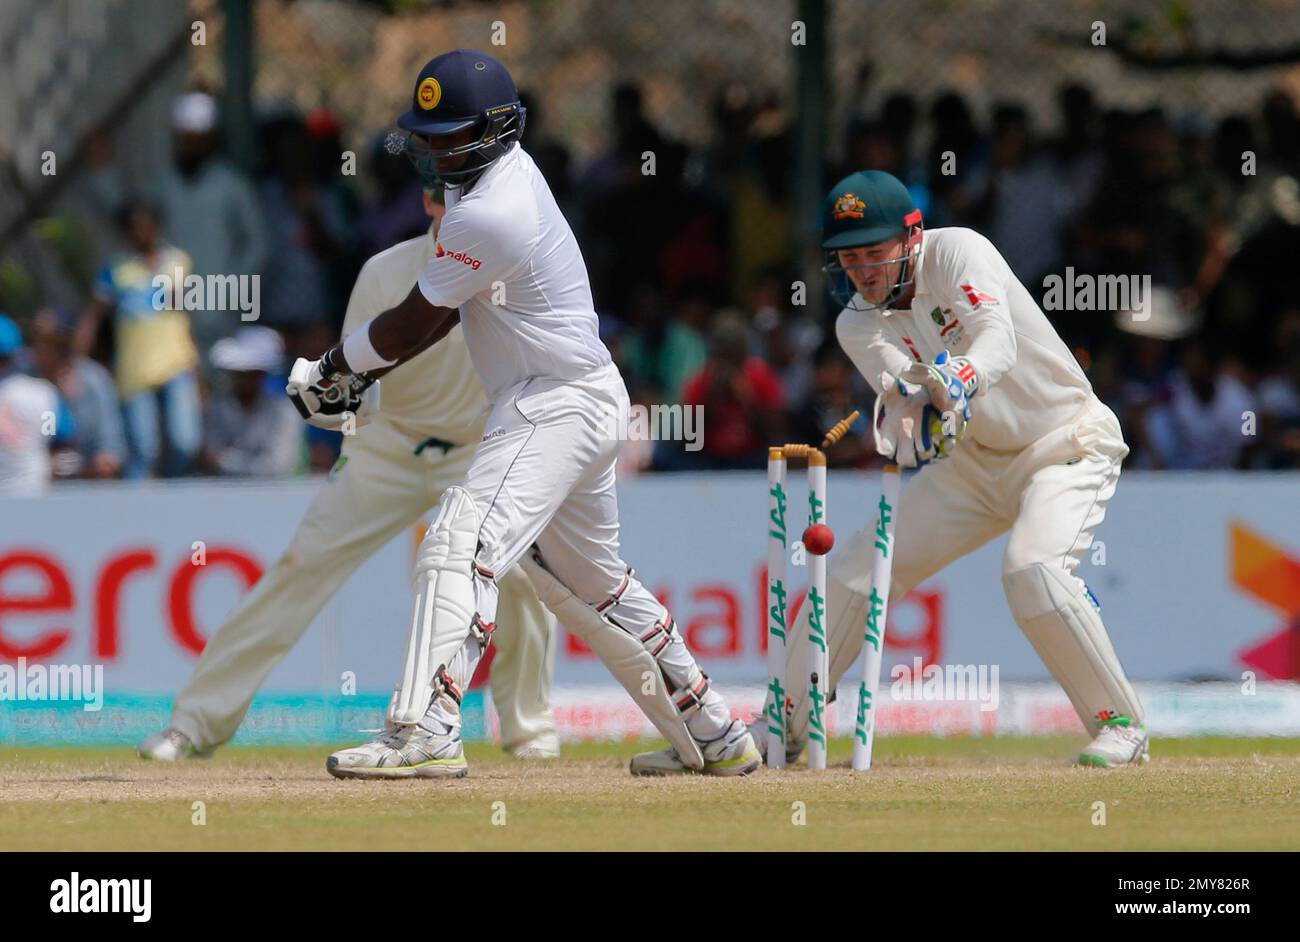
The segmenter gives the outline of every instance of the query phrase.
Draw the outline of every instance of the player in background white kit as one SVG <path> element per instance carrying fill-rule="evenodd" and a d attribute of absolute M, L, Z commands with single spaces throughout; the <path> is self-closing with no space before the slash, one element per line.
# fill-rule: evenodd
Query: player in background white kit
<path fill-rule="evenodd" d="M 447 187 L 447 206 L 435 254 L 404 300 L 354 332 L 319 360 L 296 362 L 287 391 L 306 415 L 325 416 L 363 409 L 368 375 L 403 361 L 462 323 L 470 357 L 492 404 L 485 432 L 462 486 L 448 488 L 419 549 L 415 578 L 417 593 L 406 656 L 388 716 L 390 727 L 378 740 L 330 755 L 326 768 L 339 777 L 460 776 L 468 773 L 460 737 L 459 695 L 498 620 L 498 583 L 520 564 L 564 626 L 586 641 L 671 744 L 670 749 L 633 758 L 632 773 L 746 775 L 761 763 L 754 741 L 698 667 L 668 612 L 620 558 L 615 463 L 629 404 L 625 385 L 602 342 L 580 248 L 535 163 L 518 145 L 525 118 L 513 80 L 501 64 L 482 52 L 458 49 L 429 61 L 417 79 L 411 108 L 398 123 L 411 134 L 404 145 L 426 181 Z"/>
<path fill-rule="evenodd" d="M 901 491 L 890 595 L 895 600 L 948 564 L 1009 530 L 1001 580 L 1013 615 L 1095 739 L 1079 756 L 1081 764 L 1107 767 L 1147 761 L 1148 745 L 1142 706 L 1118 662 L 1092 593 L 1076 573 L 1115 487 L 1127 449 L 1115 415 L 1094 395 L 1088 380 L 1039 307 L 988 239 L 964 227 L 923 231 L 921 216 L 903 184 L 887 173 L 866 170 L 846 177 L 829 193 L 822 211 L 823 242 L 833 289 L 844 307 L 835 325 L 841 345 L 881 398 L 880 451 L 903 467 L 924 466 Z M 829 647 L 832 690 L 864 644 L 875 521 L 836 550 L 828 573 Z M 799 691 L 788 703 L 788 757 L 796 757 L 806 738 L 808 705 Z M 806 676 L 808 618 L 803 615 L 787 645 L 787 677 Z"/>
<path fill-rule="evenodd" d="M 39 497 L 47 493 L 51 483 L 51 445 L 66 438 L 71 431 L 71 415 L 54 385 L 43 379 L 18 372 L 15 360 L 22 346 L 21 332 L 16 323 L 5 314 L 0 313 L 0 497 Z"/>
<path fill-rule="evenodd" d="M 170 760 L 206 753 L 233 736 L 267 675 L 301 637 L 320 610 L 365 560 L 414 523 L 437 502 L 444 490 L 463 479 L 482 433 L 487 401 L 468 359 L 461 331 L 456 329 L 439 346 L 422 352 L 383 380 L 382 409 L 344 439 L 342 455 L 286 550 L 208 642 L 191 679 L 174 701 L 169 729 L 151 736 L 139 747 L 141 757 Z M 546 758 L 558 755 L 559 746 L 548 698 L 554 669 L 553 620 L 521 571 L 503 579 L 499 631 L 490 677 L 503 746 L 518 758 Z M 429 233 L 391 247 L 366 262 L 352 291 L 342 332 L 345 336 L 399 301 L 436 251 L 437 218 L 443 210 L 426 190 L 425 209 L 436 220 Z M 374 626 L 356 625 L 349 630 L 372 631 Z"/>

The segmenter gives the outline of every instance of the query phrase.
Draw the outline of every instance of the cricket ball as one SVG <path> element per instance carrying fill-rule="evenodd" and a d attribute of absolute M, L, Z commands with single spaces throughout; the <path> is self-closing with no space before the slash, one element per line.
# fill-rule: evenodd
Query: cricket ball
<path fill-rule="evenodd" d="M 829 553 L 834 544 L 834 533 L 827 525 L 819 523 L 809 526 L 803 533 L 802 542 L 807 552 L 813 555 L 821 556 Z"/>

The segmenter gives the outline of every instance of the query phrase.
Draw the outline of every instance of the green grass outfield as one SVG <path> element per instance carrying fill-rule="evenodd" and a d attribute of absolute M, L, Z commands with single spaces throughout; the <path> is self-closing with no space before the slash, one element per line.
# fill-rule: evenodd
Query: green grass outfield
<path fill-rule="evenodd" d="M 215 758 L 166 765 L 142 762 L 127 748 L 79 749 L 0 746 L 0 849 L 357 850 L 384 849 L 683 849 L 994 850 L 1300 849 L 1300 739 L 1203 738 L 1156 741 L 1147 767 L 1109 771 L 1074 767 L 1071 761 L 1083 738 L 949 738 L 891 737 L 878 740 L 876 768 L 861 776 L 848 769 L 849 739 L 833 742 L 829 771 L 814 774 L 801 767 L 728 781 L 697 776 L 638 780 L 627 774 L 627 759 L 647 743 L 572 744 L 557 761 L 513 761 L 488 744 L 469 747 L 470 776 L 461 780 L 336 781 L 323 771 L 327 749 L 248 747 L 223 749 Z M 197 801 L 207 822 L 195 824 Z"/>

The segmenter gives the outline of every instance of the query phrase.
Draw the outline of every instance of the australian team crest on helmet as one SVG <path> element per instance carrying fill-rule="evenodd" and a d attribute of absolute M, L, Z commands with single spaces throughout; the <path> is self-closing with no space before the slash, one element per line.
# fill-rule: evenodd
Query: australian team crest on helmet
<path fill-rule="evenodd" d="M 835 202 L 832 212 L 832 218 L 836 220 L 849 218 L 860 219 L 864 217 L 866 203 L 853 193 L 845 193 Z"/>

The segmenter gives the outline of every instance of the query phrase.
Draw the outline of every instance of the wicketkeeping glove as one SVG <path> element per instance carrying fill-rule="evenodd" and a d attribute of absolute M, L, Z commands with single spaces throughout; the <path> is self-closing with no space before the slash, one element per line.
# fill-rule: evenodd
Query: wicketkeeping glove
<path fill-rule="evenodd" d="M 979 389 L 979 378 L 973 365 L 964 357 L 951 358 L 945 350 L 936 359 L 933 364 L 914 363 L 899 377 L 908 383 L 924 388 L 928 392 L 931 405 L 939 412 L 950 437 L 956 440 L 962 437 L 971 418 L 970 400 Z"/>
<path fill-rule="evenodd" d="M 298 358 L 292 367 L 286 387 L 286 393 L 304 419 L 313 426 L 335 431 L 341 431 L 351 416 L 354 428 L 361 428 L 380 407 L 380 389 L 379 382 L 364 375 L 328 372 L 323 368 L 321 360 Z"/>
<path fill-rule="evenodd" d="M 873 418 L 873 428 L 878 452 L 900 467 L 913 468 L 947 457 L 955 440 L 954 436 L 946 434 L 942 416 L 931 404 L 925 388 L 896 379 L 886 373 L 880 378 L 884 391 L 876 400 Z"/>

